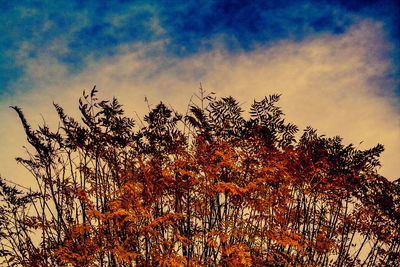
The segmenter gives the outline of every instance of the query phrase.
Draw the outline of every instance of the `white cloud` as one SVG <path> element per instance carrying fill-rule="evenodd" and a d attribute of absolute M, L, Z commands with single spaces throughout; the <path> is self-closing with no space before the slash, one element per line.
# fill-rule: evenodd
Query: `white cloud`
<path fill-rule="evenodd" d="M 78 75 L 69 75 L 63 65 L 44 56 L 31 61 L 26 67 L 30 78 L 34 83 L 34 89 L 26 93 L 20 92 L 11 99 L 2 100 L 0 108 L 0 121 L 3 126 L 0 132 L 0 146 L 4 149 L 0 154 L 0 172 L 3 176 L 28 184 L 21 167 L 16 167 L 13 158 L 22 154 L 20 147 L 25 144 L 22 130 L 15 113 L 3 107 L 10 105 L 21 106 L 34 127 L 42 121 L 40 114 L 55 126 L 56 117 L 51 101 L 59 103 L 71 114 L 77 114 L 77 100 L 83 89 L 90 90 L 95 83 L 100 91 L 100 97 L 109 98 L 115 95 L 125 107 L 128 114 L 134 116 L 133 110 L 145 115 L 147 108 L 144 98 L 145 94 L 154 105 L 163 100 L 183 113 L 190 97 L 196 91 L 200 81 L 206 90 L 215 91 L 218 96 L 233 95 L 247 108 L 255 98 L 259 99 L 273 93 L 282 93 L 281 105 L 289 120 L 295 123 L 302 129 L 309 124 L 328 136 L 340 135 L 344 138 L 344 142 L 357 144 L 362 141 L 361 150 L 382 143 L 386 148 L 382 158 L 383 166 L 379 173 L 393 179 L 400 177 L 400 166 L 397 154 L 400 149 L 400 112 L 398 101 L 394 96 L 394 81 L 388 80 L 382 83 L 389 75 L 391 63 L 385 53 L 391 48 L 382 33 L 380 24 L 372 21 L 362 21 L 342 35 L 322 35 L 296 43 L 283 41 L 269 48 L 259 48 L 252 52 L 232 54 L 221 48 L 182 59 L 172 58 L 151 52 L 163 47 L 162 43 L 154 43 L 150 48 L 143 45 L 137 45 L 130 47 L 121 47 L 119 55 L 99 60 L 88 60 L 88 67 Z"/>

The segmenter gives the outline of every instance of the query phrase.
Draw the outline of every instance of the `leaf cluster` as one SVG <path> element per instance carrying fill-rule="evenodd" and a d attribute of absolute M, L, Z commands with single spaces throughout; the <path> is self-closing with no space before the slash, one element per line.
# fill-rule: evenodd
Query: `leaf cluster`
<path fill-rule="evenodd" d="M 1 256 L 5 265 L 48 266 L 216 266 L 248 266 L 252 265 L 279 266 L 334 266 L 398 266 L 400 258 L 400 191 L 398 181 L 392 182 L 377 174 L 382 145 L 360 151 L 352 145 L 344 145 L 340 137 L 328 138 L 307 127 L 297 142 L 295 136 L 299 129 L 294 124 L 286 122 L 282 111 L 277 105 L 280 95 L 272 95 L 252 104 L 249 118 L 245 119 L 239 103 L 232 97 L 215 98 L 212 93 L 208 94 L 201 88 L 196 102 L 190 101 L 187 113 L 182 115 L 161 103 L 150 110 L 139 127 L 134 119 L 126 116 L 122 106 L 116 99 L 100 101 L 97 97 L 98 91 L 94 88 L 79 99 L 81 122 L 66 115 L 62 106 L 53 104 L 60 119 L 60 127 L 53 133 L 45 124 L 34 131 L 26 120 L 21 109 L 13 106 L 20 118 L 28 140 L 32 147 L 26 159 L 16 159 L 31 172 L 38 185 L 39 191 L 21 191 L 0 180 L 0 222 Z"/>

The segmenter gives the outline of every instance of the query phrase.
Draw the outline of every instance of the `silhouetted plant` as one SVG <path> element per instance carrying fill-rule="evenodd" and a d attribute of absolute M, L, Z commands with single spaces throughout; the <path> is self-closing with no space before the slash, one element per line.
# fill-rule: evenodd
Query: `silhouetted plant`
<path fill-rule="evenodd" d="M 197 104 L 191 101 L 184 117 L 161 102 L 145 116 L 143 127 L 136 127 L 133 119 L 124 116 L 124 111 L 117 100 L 99 101 L 96 96 L 97 91 L 94 87 L 89 94 L 84 93 L 79 101 L 82 123 L 66 115 L 62 107 L 54 103 L 62 125 L 54 133 L 45 125 L 33 131 L 18 107 L 14 107 L 20 118 L 29 142 L 34 149 L 27 159 L 17 158 L 32 174 L 38 184 L 39 192 L 21 191 L 0 180 L 1 207 L 0 212 L 1 255 L 5 265 L 46 266 L 117 266 L 200 265 L 247 266 L 251 265 L 282 266 L 306 265 L 311 266 L 399 266 L 400 254 L 400 202 L 398 181 L 391 182 L 376 173 L 382 145 L 362 151 L 351 145 L 344 146 L 340 137 L 329 138 L 319 135 L 313 128 L 307 127 L 298 142 L 294 139 L 298 129 L 294 124 L 284 122 L 283 113 L 276 105 L 280 95 L 272 95 L 252 104 L 249 119 L 245 119 L 239 103 L 232 97 L 217 99 L 200 88 Z"/>

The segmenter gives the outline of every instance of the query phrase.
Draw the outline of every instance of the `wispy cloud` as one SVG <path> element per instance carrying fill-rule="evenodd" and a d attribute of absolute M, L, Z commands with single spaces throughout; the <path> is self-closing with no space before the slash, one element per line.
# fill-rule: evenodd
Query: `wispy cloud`
<path fill-rule="evenodd" d="M 100 59 L 119 52 L 119 46 L 137 42 L 150 44 L 156 41 L 165 41 L 166 48 L 164 52 L 176 57 L 183 57 L 197 53 L 215 49 L 214 40 L 219 39 L 230 52 L 251 51 L 259 46 L 268 47 L 283 39 L 299 42 L 311 36 L 327 33 L 340 35 L 360 19 L 370 18 L 384 23 L 384 30 L 391 42 L 398 46 L 399 42 L 399 23 L 397 13 L 400 8 L 396 1 L 301 1 L 252 1 L 230 0 L 206 1 L 199 5 L 197 0 L 184 2 L 170 1 L 166 4 L 158 1 L 42 1 L 35 2 L 22 0 L 15 2 L 2 2 L 0 12 L 0 75 L 0 92 L 5 91 L 12 93 L 11 84 L 16 78 L 24 76 L 24 67 L 26 63 L 44 53 L 48 54 L 66 65 L 70 73 L 77 73 L 84 69 L 87 55 L 91 54 Z M 392 52 L 392 57 L 395 61 L 396 75 L 400 75 L 398 49 Z"/>

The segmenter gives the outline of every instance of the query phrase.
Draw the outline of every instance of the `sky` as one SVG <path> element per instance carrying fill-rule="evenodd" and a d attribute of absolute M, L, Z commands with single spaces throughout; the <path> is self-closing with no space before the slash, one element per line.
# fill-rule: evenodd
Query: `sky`
<path fill-rule="evenodd" d="M 14 157 L 26 155 L 24 146 L 29 147 L 17 115 L 9 106 L 17 105 L 22 108 L 30 124 L 35 128 L 45 121 L 54 129 L 58 126 L 53 102 L 60 104 L 69 114 L 77 116 L 78 99 L 84 90 L 89 91 L 96 84 L 100 98 L 109 99 L 115 96 L 124 105 L 127 116 L 145 115 L 147 111 L 146 97 L 153 106 L 162 101 L 184 113 L 191 96 L 198 91 L 200 83 L 206 91 L 214 91 L 218 97 L 233 96 L 247 109 L 253 101 L 275 93 L 282 94 L 280 104 L 288 120 L 298 125 L 301 130 L 310 125 L 326 136 L 341 136 L 345 144 L 353 143 L 360 149 L 367 149 L 381 142 L 386 148 L 381 158 L 382 166 L 378 172 L 392 181 L 400 177 L 400 38 L 400 3 L 394 0 L 338 1 L 255 1 L 121 1 L 63 1 L 12 1 L 0 0 L 0 176 L 29 187 L 33 179 L 22 166 L 16 164 Z"/>

